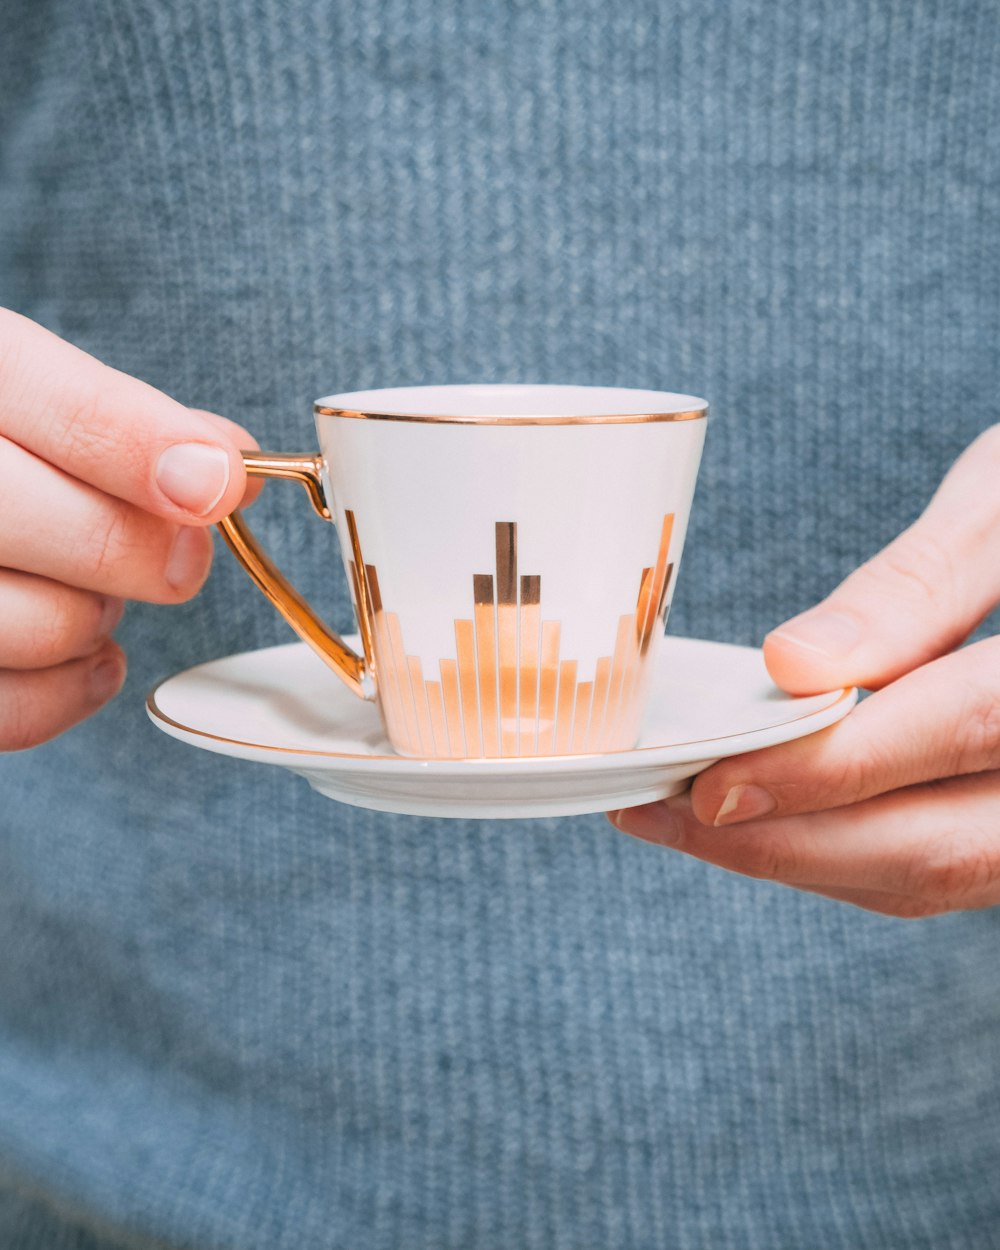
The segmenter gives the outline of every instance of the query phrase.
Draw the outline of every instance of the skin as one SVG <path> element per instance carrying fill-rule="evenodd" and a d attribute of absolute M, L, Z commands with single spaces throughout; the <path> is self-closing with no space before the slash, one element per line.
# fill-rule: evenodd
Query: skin
<path fill-rule="evenodd" d="M 0 752 L 27 749 L 52 738 L 98 710 L 119 691 L 126 674 L 126 657 L 112 637 L 128 599 L 175 605 L 195 596 L 207 578 L 213 551 L 208 527 L 242 503 L 247 485 L 239 449 L 257 446 L 248 432 L 223 417 L 185 407 L 146 384 L 110 368 L 19 315 L 0 308 Z M 178 446 L 196 449 L 192 453 L 171 451 Z"/>
<path fill-rule="evenodd" d="M 985 431 L 955 463 L 919 520 L 841 584 L 822 604 L 773 631 L 764 642 L 764 657 L 774 682 L 791 694 L 809 694 L 853 684 L 875 691 L 840 723 L 808 738 L 722 761 L 698 776 L 688 795 L 608 815 L 620 830 L 742 874 L 767 879 L 890 915 L 917 918 L 1000 903 L 1000 637 L 956 649 L 1000 601 L 1000 424 Z M 109 368 L 21 316 L 0 308 L 0 752 L 27 749 L 52 738 L 97 711 L 119 691 L 126 673 L 126 656 L 111 637 L 129 598 L 174 605 L 195 596 L 208 576 L 212 550 L 208 527 L 250 498 L 239 449 L 257 446 L 249 433 L 223 417 L 185 407 L 145 383 Z M 178 447 L 206 450 L 196 462 L 160 457 Z"/>
<path fill-rule="evenodd" d="M 784 690 L 801 696 L 852 684 L 874 691 L 841 722 L 810 737 L 721 761 L 698 776 L 688 794 L 608 815 L 622 831 L 748 876 L 774 881 L 884 914 L 913 919 L 1000 903 L 1000 636 L 959 646 L 1000 601 L 1000 430 L 1000 424 L 981 433 L 951 468 L 920 519 L 849 577 L 823 603 L 779 627 L 764 640 L 764 658 L 773 680 Z"/>

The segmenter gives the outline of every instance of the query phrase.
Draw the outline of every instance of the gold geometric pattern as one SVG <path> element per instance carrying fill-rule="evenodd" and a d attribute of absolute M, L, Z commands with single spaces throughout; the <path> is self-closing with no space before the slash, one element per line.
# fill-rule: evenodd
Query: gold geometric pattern
<path fill-rule="evenodd" d="M 383 605 L 376 567 L 363 561 L 354 513 L 345 513 L 354 559 L 350 561 L 351 580 L 368 661 L 374 669 L 383 712 L 392 740 L 403 753 L 433 758 L 498 757 L 575 754 L 630 749 L 635 743 L 650 673 L 649 650 L 653 637 L 665 627 L 668 593 L 674 566 L 667 561 L 674 515 L 664 516 L 657 556 L 640 578 L 634 612 L 620 616 L 613 651 L 599 659 L 587 680 L 581 680 L 577 660 L 560 656 L 560 622 L 542 619 L 540 575 L 517 575 L 517 523 L 497 521 L 495 574 L 472 574 L 472 617 L 454 621 L 455 656 L 438 660 L 438 673 L 425 676 L 420 658 L 406 653 L 400 620 Z"/>

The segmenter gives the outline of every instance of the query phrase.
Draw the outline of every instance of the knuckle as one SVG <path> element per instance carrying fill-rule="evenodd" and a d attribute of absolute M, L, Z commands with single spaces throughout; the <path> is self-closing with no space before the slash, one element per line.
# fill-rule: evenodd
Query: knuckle
<path fill-rule="evenodd" d="M 11 753 L 27 750 L 41 744 L 49 736 L 37 715 L 33 714 L 32 702 L 25 693 L 26 680 L 11 674 L 7 674 L 0 689 L 0 752 Z"/>
<path fill-rule="evenodd" d="M 62 448 L 67 458 L 82 465 L 113 464 L 120 476 L 126 476 L 141 472 L 144 459 L 141 447 L 141 423 L 137 422 L 130 428 L 134 433 L 125 435 L 120 423 L 108 421 L 106 412 L 115 405 L 110 401 L 116 372 L 102 362 L 92 360 L 92 369 L 83 377 L 74 378 L 74 392 L 65 396 L 65 403 L 57 406 L 50 419 L 51 432 Z"/>
<path fill-rule="evenodd" d="M 124 508 L 117 506 L 109 500 L 106 507 L 102 507 L 89 533 L 84 536 L 81 543 L 82 558 L 86 566 L 99 582 L 114 582 L 121 566 L 137 556 L 137 547 L 130 533 L 129 517 Z"/>
<path fill-rule="evenodd" d="M 65 396 L 65 404 L 54 405 L 49 417 L 49 428 L 67 455 L 75 460 L 89 460 L 96 456 L 106 456 L 110 450 L 108 435 L 104 423 L 97 419 L 101 404 L 102 389 L 100 383 L 101 372 L 100 368 L 83 379 L 74 379 L 73 394 Z"/>
<path fill-rule="evenodd" d="M 797 879 L 797 870 L 801 857 L 788 833 L 778 830 L 772 830 L 765 834 L 742 837 L 728 864 L 733 870 L 761 880 L 780 881 Z"/>
<path fill-rule="evenodd" d="M 892 788 L 900 772 L 904 748 L 886 734 L 869 732 L 861 715 L 848 727 L 847 721 L 820 731 L 812 737 L 813 749 L 808 748 L 809 738 L 788 745 L 793 749 L 785 756 L 778 755 L 782 747 L 769 748 L 780 762 L 780 779 L 768 777 L 762 782 L 779 799 L 779 810 L 782 815 L 816 811 L 859 803 Z"/>
<path fill-rule="evenodd" d="M 869 577 L 876 579 L 883 591 L 887 574 L 893 587 L 901 589 L 904 596 L 937 606 L 954 603 L 957 592 L 955 567 L 953 559 L 931 534 L 918 525 L 903 532 L 877 556 L 862 567 Z"/>
<path fill-rule="evenodd" d="M 965 696 L 961 704 L 961 728 L 955 739 L 954 751 L 949 770 L 952 775 L 957 775 L 1000 767 L 1000 698 L 995 690 L 969 682 L 966 688 Z"/>
<path fill-rule="evenodd" d="M 105 367 L 96 362 L 96 367 L 88 377 L 85 386 L 77 380 L 76 384 L 79 388 L 68 401 L 66 409 L 61 419 L 61 429 L 62 439 L 67 451 L 73 456 L 87 459 L 112 453 L 113 448 L 107 424 L 99 419 L 105 392 L 104 382 L 106 374 Z"/>
<path fill-rule="evenodd" d="M 54 591 L 45 601 L 44 610 L 39 612 L 32 625 L 29 645 L 32 668 L 44 668 L 54 666 L 73 656 L 78 648 L 96 643 L 100 635 L 103 613 L 102 601 L 98 596 L 64 586 Z"/>
<path fill-rule="evenodd" d="M 37 667 L 47 667 L 59 663 L 64 656 L 69 642 L 79 634 L 78 613 L 74 611 L 71 602 L 66 596 L 56 595 L 47 609 L 35 623 L 31 639 L 31 657 Z"/>
<path fill-rule="evenodd" d="M 991 848 L 989 840 L 963 828 L 940 834 L 924 847 L 919 857 L 911 866 L 911 892 L 919 898 L 948 910 L 970 905 L 1000 879 L 1000 849 Z"/>
<path fill-rule="evenodd" d="M 825 789 L 827 795 L 834 795 L 840 804 L 852 804 L 860 802 L 886 789 L 886 779 L 891 777 L 895 768 L 892 752 L 888 744 L 877 740 L 869 740 L 862 743 L 852 743 L 850 751 L 828 767 Z"/>

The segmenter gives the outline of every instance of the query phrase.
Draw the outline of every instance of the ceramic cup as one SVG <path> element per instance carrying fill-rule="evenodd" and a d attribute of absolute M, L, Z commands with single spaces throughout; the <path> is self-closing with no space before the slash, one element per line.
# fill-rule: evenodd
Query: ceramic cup
<path fill-rule="evenodd" d="M 357 696 L 377 704 L 392 746 L 402 756 L 465 758 L 605 753 L 634 747 L 677 575 L 706 427 L 707 403 L 692 396 L 634 389 L 538 385 L 457 385 L 386 389 L 330 395 L 314 404 L 320 454 L 243 453 L 249 475 L 299 479 L 320 516 L 335 523 L 364 650 L 360 656 L 320 620 L 264 553 L 238 511 L 220 525 L 230 548 L 278 610 Z"/>

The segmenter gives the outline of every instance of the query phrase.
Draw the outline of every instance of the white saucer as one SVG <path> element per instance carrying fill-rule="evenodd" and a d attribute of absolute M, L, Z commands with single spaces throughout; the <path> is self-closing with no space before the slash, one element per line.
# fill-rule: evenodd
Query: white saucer
<path fill-rule="evenodd" d="M 215 660 L 168 678 L 150 692 L 146 707 L 153 722 L 167 734 L 200 748 L 241 759 L 282 766 L 306 778 L 316 791 L 341 802 L 388 812 L 437 817 L 514 818 L 569 815 L 616 810 L 666 797 L 683 790 L 690 778 L 720 758 L 803 737 L 842 719 L 857 701 L 857 690 L 849 689 L 803 698 L 788 697 L 770 682 L 758 649 L 668 636 L 663 640 L 643 735 L 636 749 L 608 754 L 472 760 L 420 760 L 393 755 L 375 707 L 353 696 L 304 643 L 293 643 Z"/>

